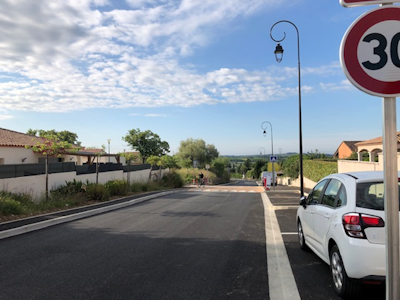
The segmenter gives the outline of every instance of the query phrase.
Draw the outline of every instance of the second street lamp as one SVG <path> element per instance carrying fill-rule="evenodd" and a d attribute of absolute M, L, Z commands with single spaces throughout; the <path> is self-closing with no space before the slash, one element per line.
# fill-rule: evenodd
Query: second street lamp
<path fill-rule="evenodd" d="M 266 121 L 264 121 L 261 125 L 262 130 L 263 128 L 263 133 L 265 137 L 267 133 L 266 131 L 267 127 L 267 125 L 268 123 L 271 129 L 271 156 L 273 156 L 273 137 L 272 124 L 270 122 Z M 274 160 L 272 163 L 272 184 L 274 191 L 275 189 L 275 173 Z"/>
<path fill-rule="evenodd" d="M 276 25 L 283 22 L 291 24 L 296 29 L 297 35 L 297 39 L 298 61 L 298 91 L 299 113 L 299 155 L 300 165 L 299 163 L 300 173 L 300 189 L 301 197 L 304 196 L 303 170 L 303 158 L 302 135 L 302 124 L 301 101 L 301 87 L 300 64 L 300 56 L 299 35 L 299 31 L 295 24 L 287 20 L 282 20 L 277 22 L 271 27 L 270 32 L 270 36 L 272 40 L 278 43 L 274 52 L 277 62 L 281 62 L 283 57 L 283 51 L 284 53 L 283 47 L 279 44 L 286 38 L 286 32 L 281 40 L 277 40 L 272 37 L 272 30 L 274 27 Z"/>

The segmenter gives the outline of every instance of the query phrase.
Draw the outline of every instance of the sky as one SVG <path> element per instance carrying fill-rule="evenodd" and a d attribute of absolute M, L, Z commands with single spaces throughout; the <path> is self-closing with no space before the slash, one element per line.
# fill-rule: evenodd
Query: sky
<path fill-rule="evenodd" d="M 1 0 L 0 5 L 0 127 L 24 133 L 31 129 L 70 131 L 76 133 L 83 147 L 110 147 L 111 154 L 132 150 L 122 139 L 131 129 L 150 130 L 169 144 L 171 156 L 179 151 L 180 142 L 189 139 L 200 139 L 215 146 L 221 155 L 251 155 L 299 152 L 299 97 L 298 54 L 300 54 L 301 78 L 301 100 L 303 152 L 334 153 L 342 141 L 360 141 L 382 136 L 382 98 L 371 96 L 355 88 L 347 79 L 340 64 L 339 53 L 341 41 L 348 27 L 362 14 L 377 7 L 376 5 L 347 8 L 340 5 L 339 0 L 95 0 Z M 282 19 L 292 22 L 299 30 L 299 53 L 297 45 L 297 32 L 293 25 L 283 22 L 273 26 L 272 35 L 277 41 L 285 37 L 281 44 L 284 49 L 283 61 L 277 63 L 274 53 L 276 43 L 270 37 L 271 26 Z M 263 135 L 262 123 L 268 134 Z"/>

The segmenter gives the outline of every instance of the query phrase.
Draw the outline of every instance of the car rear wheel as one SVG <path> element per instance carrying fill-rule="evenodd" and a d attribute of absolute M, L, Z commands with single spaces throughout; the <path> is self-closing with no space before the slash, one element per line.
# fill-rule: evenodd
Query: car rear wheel
<path fill-rule="evenodd" d="M 301 222 L 299 220 L 298 222 L 298 237 L 299 245 L 302 250 L 307 250 L 309 249 L 305 242 L 304 234 Z"/>
<path fill-rule="evenodd" d="M 351 299 L 357 296 L 360 292 L 361 288 L 360 284 L 352 281 L 347 275 L 339 249 L 336 244 L 331 248 L 330 257 L 330 268 L 334 284 L 334 288 L 337 294 L 341 297 L 347 299 Z"/>

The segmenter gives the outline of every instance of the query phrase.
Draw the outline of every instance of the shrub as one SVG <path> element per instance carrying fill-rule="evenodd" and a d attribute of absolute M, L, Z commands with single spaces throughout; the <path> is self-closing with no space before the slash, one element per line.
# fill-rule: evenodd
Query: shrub
<path fill-rule="evenodd" d="M 24 208 L 21 203 L 15 200 L 8 197 L 2 198 L 4 197 L 0 198 L 0 214 L 5 215 L 18 215 L 24 213 Z"/>
<path fill-rule="evenodd" d="M 86 186 L 86 195 L 87 199 L 92 200 L 102 201 L 106 201 L 109 200 L 110 196 L 110 194 L 108 190 L 105 186 L 106 185 L 98 184 L 91 183 Z"/>
<path fill-rule="evenodd" d="M 336 173 L 338 172 L 337 163 L 336 161 L 332 161 L 312 160 L 304 160 L 303 162 L 304 172 L 304 176 L 316 182 L 317 182 L 324 177 L 330 174 Z"/>
<path fill-rule="evenodd" d="M 108 190 L 111 197 L 112 196 L 126 195 L 128 189 L 127 182 L 122 180 L 114 180 L 112 181 L 108 181 L 105 185 L 105 186 Z"/>
<path fill-rule="evenodd" d="M 163 176 L 162 181 L 164 186 L 171 188 L 179 188 L 183 187 L 184 183 L 184 182 L 183 178 L 176 172 L 172 171 Z"/>
<path fill-rule="evenodd" d="M 135 182 L 130 184 L 129 189 L 131 192 L 135 193 L 143 191 L 143 189 L 145 189 L 144 185 L 145 186 L 146 184 L 145 183 Z"/>
<path fill-rule="evenodd" d="M 59 196 L 69 196 L 84 192 L 84 189 L 82 188 L 83 184 L 81 181 L 76 181 L 75 179 L 71 182 L 66 182 L 66 184 L 61 186 L 56 189 L 51 191 L 50 194 L 50 195 Z"/>

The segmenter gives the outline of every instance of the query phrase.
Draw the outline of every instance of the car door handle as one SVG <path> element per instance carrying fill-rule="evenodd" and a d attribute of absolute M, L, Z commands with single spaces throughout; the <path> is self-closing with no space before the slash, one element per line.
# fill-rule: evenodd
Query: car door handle
<path fill-rule="evenodd" d="M 330 219 L 330 215 L 329 214 L 325 214 L 324 217 L 326 219 Z"/>

